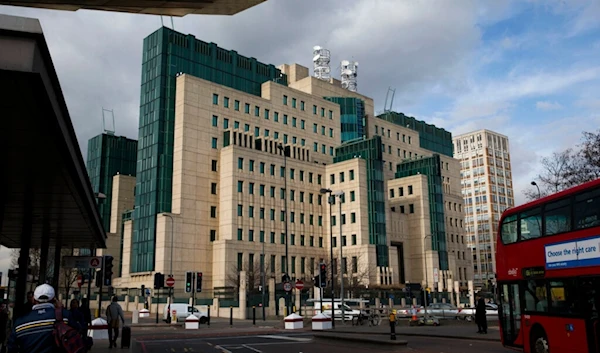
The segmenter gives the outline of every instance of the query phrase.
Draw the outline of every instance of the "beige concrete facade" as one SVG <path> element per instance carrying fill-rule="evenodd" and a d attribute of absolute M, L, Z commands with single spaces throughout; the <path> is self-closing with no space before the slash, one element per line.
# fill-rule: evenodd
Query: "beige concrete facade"
<path fill-rule="evenodd" d="M 287 210 L 289 273 L 292 278 L 311 280 L 320 261 L 328 262 L 331 245 L 337 260 L 342 243 L 345 273 L 364 285 L 402 285 L 401 276 L 406 281 L 422 281 L 424 276 L 423 240 L 429 229 L 427 181 L 422 175 L 394 180 L 395 165 L 405 160 L 403 150 L 413 159 L 433 153 L 419 148 L 418 132 L 375 118 L 373 99 L 343 89 L 335 79 L 327 82 L 308 76 L 308 69 L 295 64 L 280 67 L 289 77 L 289 87 L 268 81 L 263 84 L 261 98 L 188 75 L 177 77 L 174 143 L 172 214 L 157 216 L 155 272 L 174 275 L 176 297 L 183 296 L 185 271 L 203 271 L 203 297 L 208 298 L 224 287 L 235 286 L 238 272 L 259 272 L 262 252 L 267 276 L 279 282 L 285 269 L 285 215 Z M 364 99 L 369 135 L 386 128 L 382 138 L 386 147 L 386 167 L 392 162 L 392 168 L 384 168 L 385 189 L 413 185 L 415 193 L 410 200 L 387 198 L 386 213 L 390 266 L 377 267 L 375 246 L 370 244 L 366 161 L 360 157 L 333 164 L 335 149 L 340 143 L 340 105 L 324 100 L 325 96 L 339 97 L 352 96 Z M 466 279 L 472 276 L 470 258 L 465 244 L 461 242 L 462 222 L 447 228 L 457 242 L 448 244 L 448 253 L 456 252 L 449 261 L 451 268 L 439 279 L 454 279 L 466 286 Z M 460 204 L 460 209 L 451 207 L 445 212 L 448 219 L 462 218 L 462 199 L 460 192 L 458 161 L 442 155 L 446 202 L 451 205 Z M 129 273 L 132 221 L 125 223 L 122 287 L 139 288 L 141 284 L 152 287 L 152 273 Z M 344 192 L 344 202 L 332 205 L 330 214 L 327 196 L 319 194 L 321 187 Z M 392 212 L 392 207 L 409 201 L 417 204 L 414 214 Z M 427 264 L 432 280 L 437 254 L 429 245 Z M 279 144 L 290 148 L 290 154 L 285 160 Z M 396 140 L 396 134 L 410 136 L 410 140 Z M 259 282 L 248 280 L 248 287 L 257 287 Z M 333 245 L 330 241 L 330 220 L 332 228 Z"/>
<path fill-rule="evenodd" d="M 481 288 L 486 285 L 486 279 L 494 283 L 496 264 L 495 259 L 496 237 L 500 216 L 505 209 L 514 206 L 514 198 L 510 158 L 509 141 L 506 136 L 489 130 L 480 130 L 457 136 L 453 139 L 454 147 L 454 156 L 461 164 L 461 191 L 464 198 L 465 208 L 465 234 L 473 255 L 474 280 L 476 287 Z"/>

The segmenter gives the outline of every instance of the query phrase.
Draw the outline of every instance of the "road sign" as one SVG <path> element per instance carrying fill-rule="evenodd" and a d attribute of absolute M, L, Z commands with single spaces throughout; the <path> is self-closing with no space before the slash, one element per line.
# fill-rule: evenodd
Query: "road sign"
<path fill-rule="evenodd" d="M 285 282 L 283 285 L 283 287 L 286 292 L 290 292 L 292 290 L 292 286 L 290 282 Z"/>
<path fill-rule="evenodd" d="M 77 278 L 77 284 L 79 288 L 81 288 L 83 283 L 83 277 L 82 275 L 78 275 Z"/>
<path fill-rule="evenodd" d="M 102 268 L 102 256 L 64 256 L 62 259 L 62 267 L 69 268 L 78 268 L 82 269 L 91 268 Z"/>
<path fill-rule="evenodd" d="M 433 282 L 435 283 L 439 282 L 439 273 L 438 268 L 434 268 L 433 271 Z"/>
<path fill-rule="evenodd" d="M 169 287 L 173 287 L 175 284 L 175 279 L 172 277 L 170 277 L 166 279 L 166 285 Z"/>
<path fill-rule="evenodd" d="M 304 284 L 301 280 L 297 280 L 295 283 L 295 288 L 298 290 L 302 290 L 304 288 Z"/>

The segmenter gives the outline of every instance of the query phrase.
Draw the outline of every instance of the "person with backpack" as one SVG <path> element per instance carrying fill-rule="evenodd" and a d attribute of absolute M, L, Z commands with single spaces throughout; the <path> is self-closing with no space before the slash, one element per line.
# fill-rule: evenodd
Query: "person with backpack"
<path fill-rule="evenodd" d="M 55 292 L 52 286 L 43 283 L 34 290 L 32 311 L 26 315 L 16 319 L 8 342 L 8 353 L 52 353 L 59 352 L 76 353 L 85 352 L 85 346 L 81 337 L 79 334 L 80 328 L 77 322 L 71 319 L 69 311 L 64 309 L 59 301 L 55 301 Z"/>
<path fill-rule="evenodd" d="M 113 296 L 111 304 L 107 307 L 106 311 L 108 327 L 109 343 L 110 343 L 109 348 L 115 347 L 116 349 L 117 345 L 116 342 L 119 335 L 119 317 L 124 326 L 125 323 L 123 311 L 121 307 L 118 303 L 118 299 L 117 296 Z"/>

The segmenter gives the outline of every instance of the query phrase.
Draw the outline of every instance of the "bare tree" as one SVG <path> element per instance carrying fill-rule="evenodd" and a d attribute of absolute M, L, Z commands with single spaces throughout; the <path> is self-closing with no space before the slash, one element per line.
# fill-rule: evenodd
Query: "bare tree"
<path fill-rule="evenodd" d="M 239 291 L 241 279 L 240 275 L 241 271 L 245 271 L 245 276 L 247 292 L 251 292 L 258 291 L 260 286 L 262 285 L 261 268 L 260 261 L 255 261 L 251 264 L 247 262 L 242 265 L 242 268 L 238 268 L 238 265 L 233 265 L 228 273 L 226 277 L 226 281 L 227 285 L 233 288 L 236 293 Z M 270 267 L 268 262 L 265 258 L 264 268 L 266 270 Z M 269 277 L 265 273 L 265 279 Z"/>

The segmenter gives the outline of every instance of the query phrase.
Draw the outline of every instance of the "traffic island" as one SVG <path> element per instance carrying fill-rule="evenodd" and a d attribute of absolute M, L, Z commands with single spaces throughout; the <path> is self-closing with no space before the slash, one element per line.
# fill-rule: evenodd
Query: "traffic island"
<path fill-rule="evenodd" d="M 359 334 L 342 334 L 335 332 L 313 332 L 313 338 L 321 340 L 331 340 L 348 342 L 365 343 L 382 345 L 401 346 L 406 346 L 409 342 L 405 340 L 391 340 L 388 335 L 388 338 L 381 336 L 377 335 Z"/>

